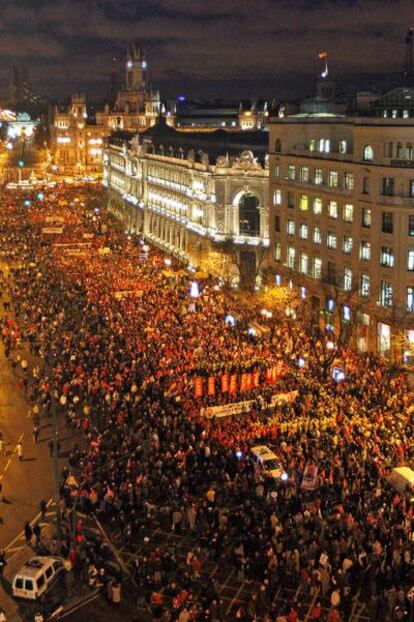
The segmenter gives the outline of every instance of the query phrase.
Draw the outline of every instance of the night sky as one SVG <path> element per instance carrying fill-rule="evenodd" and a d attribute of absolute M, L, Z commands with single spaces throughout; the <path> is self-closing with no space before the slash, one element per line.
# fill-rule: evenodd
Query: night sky
<path fill-rule="evenodd" d="M 8 95 L 11 61 L 19 60 L 28 66 L 34 90 L 47 96 L 64 98 L 77 88 L 91 96 L 102 97 L 109 93 L 109 76 L 113 54 L 119 59 L 120 69 L 128 42 L 135 39 L 142 41 L 147 51 L 151 82 L 160 89 L 162 98 L 173 97 L 181 93 L 194 97 L 221 97 L 227 100 L 253 96 L 281 98 L 301 96 L 310 92 L 319 66 L 317 52 L 328 49 L 331 66 L 341 88 L 387 87 L 396 83 L 404 62 L 404 39 L 408 26 L 414 26 L 414 0 L 83 0 L 1 0 L 0 25 L 0 83 L 2 95 Z"/>

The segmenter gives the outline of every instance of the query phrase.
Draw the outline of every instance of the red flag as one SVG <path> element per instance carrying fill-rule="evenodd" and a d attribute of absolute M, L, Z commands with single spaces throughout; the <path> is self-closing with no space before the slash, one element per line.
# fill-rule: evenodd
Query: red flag
<path fill-rule="evenodd" d="M 201 376 L 197 376 L 194 380 L 194 394 L 195 398 L 199 398 L 202 397 L 203 393 L 203 379 Z"/>
<path fill-rule="evenodd" d="M 259 387 L 260 381 L 260 373 L 259 371 L 255 371 L 253 374 L 252 382 L 254 388 Z"/>
<path fill-rule="evenodd" d="M 207 387 L 207 391 L 209 396 L 214 396 L 215 394 L 215 377 L 211 376 L 208 379 Z"/>
<path fill-rule="evenodd" d="M 237 376 L 236 374 L 232 374 L 230 377 L 229 390 L 229 394 L 235 394 L 237 391 Z"/>
<path fill-rule="evenodd" d="M 226 373 L 221 376 L 221 389 L 222 393 L 227 393 L 229 389 L 229 374 Z"/>
<path fill-rule="evenodd" d="M 240 393 L 242 393 L 246 391 L 246 378 L 247 374 L 246 373 L 242 373 L 244 374 L 241 374 L 240 385 Z"/>
<path fill-rule="evenodd" d="M 330 470 L 329 479 L 329 484 L 332 485 L 334 484 L 334 475 L 332 467 Z"/>
<path fill-rule="evenodd" d="M 252 389 L 253 384 L 252 373 L 247 373 L 245 374 L 246 378 L 246 391 L 248 391 Z"/>

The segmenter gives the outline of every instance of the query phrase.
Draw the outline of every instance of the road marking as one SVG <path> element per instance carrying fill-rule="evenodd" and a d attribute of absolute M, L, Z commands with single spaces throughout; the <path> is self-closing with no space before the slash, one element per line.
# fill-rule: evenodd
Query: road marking
<path fill-rule="evenodd" d="M 9 459 L 4 469 L 4 474 L 7 471 L 11 463 L 11 459 Z"/>
<path fill-rule="evenodd" d="M 236 602 L 240 602 L 238 601 L 238 597 L 243 589 L 246 583 L 246 581 L 243 581 L 237 591 L 235 595 L 232 599 L 227 609 L 226 610 L 226 615 L 230 612 L 233 606 Z"/>
<path fill-rule="evenodd" d="M 4 548 L 5 552 L 12 548 L 15 543 L 24 535 L 24 530 L 23 530 L 5 547 Z M 34 525 L 41 516 L 41 515 L 40 511 L 30 523 L 31 526 Z M 47 507 L 50 505 L 53 500 L 54 499 L 50 499 L 47 503 Z"/>

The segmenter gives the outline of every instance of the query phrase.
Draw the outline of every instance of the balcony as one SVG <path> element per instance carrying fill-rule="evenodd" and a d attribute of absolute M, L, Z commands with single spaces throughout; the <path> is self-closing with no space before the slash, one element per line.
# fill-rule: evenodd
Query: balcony
<path fill-rule="evenodd" d="M 399 196 L 394 196 L 380 195 L 378 198 L 378 203 L 390 206 L 414 208 L 414 199 L 413 197 L 398 195 Z"/>

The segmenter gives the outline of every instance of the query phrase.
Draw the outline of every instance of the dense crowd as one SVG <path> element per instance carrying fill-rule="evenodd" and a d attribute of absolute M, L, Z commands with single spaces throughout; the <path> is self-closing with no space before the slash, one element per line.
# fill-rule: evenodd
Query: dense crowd
<path fill-rule="evenodd" d="M 190 298 L 190 278 L 178 266 L 165 268 L 164 257 L 152 247 L 145 253 L 141 243 L 107 223 L 107 215 L 98 213 L 99 197 L 95 190 L 59 187 L 26 209 L 22 198 L 7 193 L 1 197 L 0 248 L 14 275 L 10 283 L 11 309 L 6 304 L 2 332 L 6 356 L 22 338 L 46 364 L 34 368 L 31 381 L 25 388 L 35 418 L 49 412 L 53 400 L 69 425 L 84 431 L 86 450 L 73 449 L 63 473 L 62 496 L 66 505 L 98 513 L 128 540 L 138 537 L 142 526 L 158 522 L 162 529 L 191 534 L 192 545 L 179 572 L 175 552 L 148 546 L 148 555 L 136 557 L 133 570 L 140 607 L 151 609 L 153 618 L 188 620 L 261 619 L 294 622 L 299 619 L 300 607 L 294 600 L 275 606 L 275 596 L 282 585 L 297 587 L 315 596 L 311 619 L 322 620 L 326 612 L 321 603 L 330 602 L 328 621 L 349 620 L 356 595 L 366 603 L 372 619 L 408 620 L 407 589 L 414 585 L 413 504 L 410 493 L 397 493 L 386 481 L 392 467 L 413 463 L 413 395 L 403 374 L 391 374 L 386 362 L 371 355 L 358 355 L 346 349 L 337 354 L 346 379 L 337 383 L 332 376 L 322 383 L 305 330 L 300 334 L 301 352 L 289 354 L 289 336 L 283 318 L 275 318 L 273 330 L 249 331 L 253 312 L 223 292 L 212 277 L 202 281 L 199 296 Z M 214 578 L 202 570 L 206 558 L 216 561 L 220 572 L 233 569 L 240 579 L 261 583 L 249 600 L 226 614 Z M 249 458 L 249 448 L 262 443 L 272 447 L 289 478 L 285 481 L 266 477 Z M 242 392 L 221 391 L 219 381 L 208 395 L 207 378 L 248 373 L 257 379 Z M 250 410 L 242 416 L 206 419 L 203 407 L 248 399 L 252 400 Z M 314 491 L 301 487 L 303 474 L 307 464 L 318 466 Z M 67 552 L 78 567 L 94 562 L 79 548 Z M 294 399 L 269 406 L 273 394 L 296 391 Z M 267 370 L 283 362 L 283 371 L 269 381 Z M 195 394 L 195 377 L 204 378 L 203 394 Z M 296 365 L 296 354 L 306 357 L 303 369 Z M 62 232 L 43 232 L 58 222 Z M 237 320 L 234 324 L 224 321 L 230 311 Z"/>

